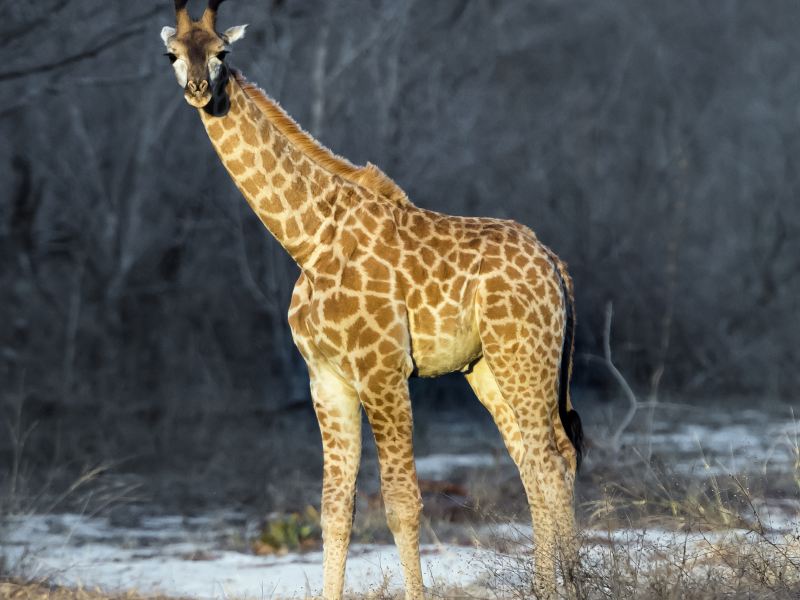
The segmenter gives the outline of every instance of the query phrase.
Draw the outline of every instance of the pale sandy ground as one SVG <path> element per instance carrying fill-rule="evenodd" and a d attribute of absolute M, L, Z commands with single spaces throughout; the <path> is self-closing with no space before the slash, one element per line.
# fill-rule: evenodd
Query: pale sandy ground
<path fill-rule="evenodd" d="M 13 571 L 32 579 L 46 579 L 63 585 L 97 587 L 107 590 L 135 589 L 145 593 L 161 592 L 167 595 L 197 598 L 304 598 L 321 587 L 321 552 L 272 556 L 261 556 L 224 549 L 224 539 L 238 534 L 226 522 L 226 515 L 213 515 L 199 518 L 163 517 L 144 519 L 136 529 L 115 527 L 104 518 L 89 518 L 66 514 L 62 515 L 30 515 L 11 518 L 7 524 L 3 548 L 7 563 Z M 347 568 L 348 589 L 357 593 L 366 593 L 382 585 L 396 589 L 402 584 L 398 558 L 393 546 L 354 544 L 351 548 Z M 461 547 L 424 545 L 422 549 L 423 570 L 427 585 L 471 582 L 477 575 L 476 561 L 490 560 L 490 552 Z"/>
<path fill-rule="evenodd" d="M 305 598 L 321 589 L 321 552 L 295 553 L 264 557 L 223 548 L 236 532 L 227 524 L 234 515 L 216 514 L 198 518 L 164 517 L 143 519 L 137 528 L 113 527 L 106 518 L 90 518 L 71 514 L 17 516 L 8 521 L 2 550 L 12 571 L 28 579 L 43 580 L 70 587 L 99 588 L 110 593 L 133 589 L 141 593 L 200 599 L 274 599 Z M 424 545 L 421 550 L 426 585 L 436 589 L 498 587 L 498 578 L 505 585 L 514 585 L 520 557 L 528 553 L 531 531 L 527 526 L 509 524 L 478 533 L 481 538 L 521 543 L 519 552 L 500 553 L 488 546 L 471 548 L 447 545 Z M 586 551 L 593 560 L 602 560 L 611 545 L 650 549 L 655 552 L 674 547 L 701 553 L 712 544 L 735 543 L 734 538 L 747 539 L 748 533 L 741 531 L 687 534 L 656 529 L 622 529 L 610 532 L 595 530 L 586 531 Z M 353 544 L 347 566 L 346 587 L 353 594 L 401 589 L 401 575 L 395 550 L 392 546 Z M 770 522 L 778 540 L 792 525 L 784 515 Z M 641 560 L 649 560 L 645 550 Z"/>
<path fill-rule="evenodd" d="M 100 588 L 110 593 L 133 589 L 141 593 L 193 598 L 236 599 L 304 598 L 321 589 L 321 551 L 259 557 L 247 551 L 249 540 L 255 537 L 258 525 L 235 513 L 218 512 L 196 517 L 169 516 L 143 517 L 122 527 L 109 518 L 70 514 L 25 514 L 8 517 L 0 530 L 0 555 L 11 575 L 75 587 Z M 719 472 L 762 472 L 786 468 L 793 461 L 798 433 L 796 421 L 756 422 L 764 416 L 746 411 L 738 414 L 739 423 L 700 426 L 687 421 L 664 431 L 653 431 L 650 438 L 658 452 L 672 452 L 681 471 L 707 475 Z M 426 585 L 440 589 L 462 586 L 480 587 L 487 583 L 497 589 L 498 577 L 512 585 L 519 556 L 528 556 L 530 544 L 520 545 L 520 554 L 500 554 L 495 548 L 509 549 L 508 539 L 531 540 L 530 527 L 511 524 L 488 531 L 472 531 L 481 546 L 424 545 L 421 552 Z M 647 548 L 689 547 L 701 552 L 710 544 L 736 543 L 737 535 L 746 540 L 746 532 L 732 531 L 689 535 L 661 530 L 624 529 L 613 531 L 587 531 L 587 552 L 601 560 L 611 543 Z M 347 566 L 346 587 L 357 595 L 401 587 L 401 575 L 395 550 L 393 546 L 353 544 Z M 453 470 L 492 464 L 493 456 L 467 453 L 435 454 L 417 459 L 421 477 L 443 479 Z M 764 507 L 767 526 L 779 536 L 796 530 L 800 507 L 785 502 L 780 506 Z M 0 598 L 27 598 L 32 588 L 10 588 L 0 588 Z"/>

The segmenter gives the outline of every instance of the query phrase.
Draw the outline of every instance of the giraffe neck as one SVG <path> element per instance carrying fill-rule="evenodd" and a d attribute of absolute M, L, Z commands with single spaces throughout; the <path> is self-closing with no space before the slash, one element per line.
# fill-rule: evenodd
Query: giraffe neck
<path fill-rule="evenodd" d="M 361 170 L 327 151 L 304 132 L 273 102 L 261 91 L 247 83 L 238 74 L 229 78 L 226 89 L 230 107 L 225 116 L 212 116 L 200 108 L 199 112 L 209 137 L 223 164 L 252 209 L 272 234 L 302 269 L 307 270 L 313 263 L 317 250 L 335 237 L 336 216 L 353 201 L 355 181 L 347 179 L 349 172 L 354 176 Z"/>

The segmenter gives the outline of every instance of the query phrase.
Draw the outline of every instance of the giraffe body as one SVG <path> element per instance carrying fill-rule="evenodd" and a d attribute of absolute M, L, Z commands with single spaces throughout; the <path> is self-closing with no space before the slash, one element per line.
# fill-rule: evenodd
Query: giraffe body
<path fill-rule="evenodd" d="M 532 506 L 539 505 L 539 532 L 553 519 L 553 507 L 571 507 L 575 452 L 558 419 L 558 375 L 564 349 L 566 303 L 563 266 L 529 229 L 512 221 L 448 216 L 419 208 L 404 198 L 387 196 L 360 183 L 360 174 L 337 175 L 310 158 L 258 108 L 268 100 L 239 77 L 229 81 L 230 112 L 222 118 L 201 113 L 211 138 L 228 170 L 257 214 L 301 266 L 288 315 L 294 340 L 308 365 L 325 451 L 325 482 L 323 486 L 323 528 L 325 543 L 325 598 L 337 598 L 341 592 L 360 451 L 360 408 L 365 410 L 377 442 L 388 521 L 397 541 L 411 597 L 422 597 L 418 550 L 420 500 L 412 451 L 412 425 L 407 383 L 409 375 L 434 376 L 455 371 L 469 371 L 468 380 L 497 422 L 505 442 L 519 466 Z M 561 530 L 572 531 L 571 518 L 561 509 Z M 543 499 L 543 488 L 554 488 L 553 498 Z M 540 455 L 541 464 L 531 467 L 533 454 Z M 542 553 L 540 566 L 553 563 Z"/>
<path fill-rule="evenodd" d="M 175 71 L 193 107 L 208 99 L 199 112 L 213 145 L 231 177 L 259 218 L 302 269 L 292 296 L 288 317 L 294 341 L 308 365 L 313 403 L 320 425 L 324 457 L 322 504 L 324 599 L 341 599 L 351 529 L 356 478 L 361 454 L 361 410 L 365 411 L 375 437 L 388 524 L 394 536 L 404 573 L 407 599 L 423 598 L 419 553 L 420 496 L 412 448 L 412 418 L 407 379 L 413 374 L 433 376 L 460 370 L 496 422 L 526 489 L 536 535 L 537 586 L 544 596 L 555 594 L 555 556 L 559 552 L 572 561 L 570 542 L 573 535 L 572 489 L 578 457 L 575 445 L 580 426 L 566 394 L 572 350 L 572 286 L 564 265 L 528 228 L 512 221 L 449 216 L 418 208 L 375 166 L 358 167 L 329 152 L 301 129 L 271 99 L 240 76 L 214 63 L 207 80 L 181 81 L 184 68 Z M 177 33 L 164 39 L 171 53 L 182 48 L 180 8 Z M 205 18 L 190 25 L 213 31 L 214 20 Z M 197 64 L 184 71 L 198 73 Z"/>

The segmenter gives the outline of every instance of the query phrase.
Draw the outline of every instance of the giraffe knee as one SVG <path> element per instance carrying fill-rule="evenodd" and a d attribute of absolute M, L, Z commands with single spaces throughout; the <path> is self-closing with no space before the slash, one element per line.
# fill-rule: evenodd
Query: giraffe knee
<path fill-rule="evenodd" d="M 323 543 L 345 543 L 349 540 L 352 527 L 351 521 L 347 519 L 343 519 L 336 515 L 323 515 L 320 520 L 320 526 Z"/>
<path fill-rule="evenodd" d="M 559 444 L 558 448 L 558 452 L 560 456 L 566 464 L 566 471 L 567 469 L 566 477 L 572 481 L 576 476 L 578 465 L 577 452 L 572 444 L 568 440 L 566 444 Z"/>
<path fill-rule="evenodd" d="M 323 538 L 326 531 L 330 532 L 327 537 L 338 537 L 343 534 L 349 535 L 355 516 L 355 490 L 349 493 L 345 490 L 336 489 L 332 491 L 328 490 L 323 490 L 320 521 L 320 526 L 323 532 Z"/>
<path fill-rule="evenodd" d="M 555 445 L 549 444 L 542 448 L 540 469 L 550 473 L 559 473 L 564 479 L 574 478 L 577 468 L 577 455 L 573 446 L 568 440 L 565 445 L 557 438 Z"/>
<path fill-rule="evenodd" d="M 419 525 L 420 516 L 422 509 L 422 502 L 417 494 L 416 498 L 392 499 L 385 499 L 385 505 L 387 524 L 390 530 L 395 533 L 409 526 L 413 527 Z"/>

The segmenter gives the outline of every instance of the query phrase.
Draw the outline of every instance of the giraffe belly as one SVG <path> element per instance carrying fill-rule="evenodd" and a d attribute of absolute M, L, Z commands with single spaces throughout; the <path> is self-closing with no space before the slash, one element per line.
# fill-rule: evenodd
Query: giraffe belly
<path fill-rule="evenodd" d="M 412 332 L 412 355 L 417 373 L 420 377 L 433 377 L 444 374 L 465 369 L 483 354 L 477 327 L 466 323 L 459 331 L 451 333 L 442 333 L 438 335 L 430 335 Z"/>

